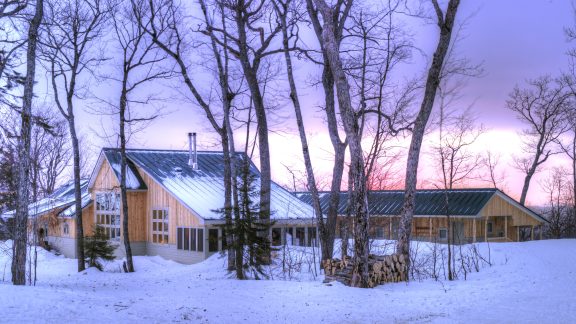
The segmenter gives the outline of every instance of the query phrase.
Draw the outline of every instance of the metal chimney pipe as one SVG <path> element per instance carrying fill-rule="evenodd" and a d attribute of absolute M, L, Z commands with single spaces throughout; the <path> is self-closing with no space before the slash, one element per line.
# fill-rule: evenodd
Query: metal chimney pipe
<path fill-rule="evenodd" d="M 192 133 L 188 133 L 188 137 L 189 151 L 189 155 L 188 164 L 191 168 L 192 167 L 194 162 L 193 159 L 192 142 Z"/>
<path fill-rule="evenodd" d="M 196 134 L 195 132 L 192 134 L 193 138 L 193 145 L 194 151 L 193 162 L 193 170 L 197 170 L 198 169 L 198 165 L 197 152 Z"/>

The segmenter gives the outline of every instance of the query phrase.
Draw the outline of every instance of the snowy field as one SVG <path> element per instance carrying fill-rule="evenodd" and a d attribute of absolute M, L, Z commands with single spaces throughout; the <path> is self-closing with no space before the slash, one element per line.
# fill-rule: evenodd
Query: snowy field
<path fill-rule="evenodd" d="M 37 286 L 15 287 L 9 283 L 10 263 L 8 256 L 0 254 L 0 323 L 72 323 L 95 322 L 118 323 L 139 322 L 250 323 L 439 323 L 452 322 L 483 323 L 576 323 L 576 240 L 550 240 L 521 243 L 498 243 L 489 245 L 492 265 L 455 282 L 428 280 L 384 285 L 373 289 L 348 288 L 338 283 L 322 284 L 323 276 L 313 277 L 306 266 L 300 269 L 305 275 L 293 275 L 297 280 L 256 280 L 240 281 L 230 279 L 224 268 L 225 259 L 217 255 L 200 264 L 185 266 L 156 257 L 135 257 L 136 274 L 120 273 L 118 263 L 108 264 L 106 273 L 91 269 L 81 273 L 75 273 L 76 261 L 44 252 L 39 255 Z M 482 243 L 479 248 L 485 253 L 488 247 Z"/>

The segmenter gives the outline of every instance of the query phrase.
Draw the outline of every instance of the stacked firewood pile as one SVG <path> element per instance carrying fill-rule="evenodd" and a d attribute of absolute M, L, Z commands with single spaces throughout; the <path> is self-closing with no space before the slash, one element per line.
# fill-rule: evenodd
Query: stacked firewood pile
<path fill-rule="evenodd" d="M 407 266 L 406 261 L 403 255 L 395 254 L 383 256 L 369 255 L 369 262 L 370 286 L 373 287 L 384 283 L 405 281 L 407 277 Z M 350 257 L 346 257 L 342 260 L 336 258 L 334 259 L 325 260 L 322 265 L 325 272 L 325 277 L 327 281 L 337 281 L 349 286 L 352 280 L 353 262 Z"/>

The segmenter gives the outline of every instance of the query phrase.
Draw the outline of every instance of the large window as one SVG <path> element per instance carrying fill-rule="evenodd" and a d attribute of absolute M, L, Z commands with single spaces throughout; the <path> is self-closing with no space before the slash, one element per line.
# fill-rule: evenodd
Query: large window
<path fill-rule="evenodd" d="M 102 227 L 110 240 L 120 240 L 120 197 L 119 193 L 111 192 L 103 192 L 101 193 L 96 193 L 96 206 L 95 211 L 96 217 L 95 221 L 96 225 Z"/>
<path fill-rule="evenodd" d="M 168 244 L 169 232 L 169 228 L 168 209 L 156 209 L 152 211 L 152 242 L 162 244 Z"/>
<path fill-rule="evenodd" d="M 177 249 L 182 250 L 203 252 L 203 229 L 199 228 L 183 227 L 177 227 Z"/>

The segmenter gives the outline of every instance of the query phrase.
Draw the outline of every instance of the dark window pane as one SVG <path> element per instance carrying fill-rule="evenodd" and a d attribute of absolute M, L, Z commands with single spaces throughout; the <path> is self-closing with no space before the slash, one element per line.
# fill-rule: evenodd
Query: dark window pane
<path fill-rule="evenodd" d="M 198 248 L 197 251 L 202 252 L 203 252 L 204 248 L 203 250 L 203 229 L 197 229 L 197 234 L 198 238 L 197 240 L 198 244 Z"/>
<path fill-rule="evenodd" d="M 191 230 L 190 228 L 190 250 L 192 251 L 196 251 L 196 245 L 197 247 L 196 240 L 196 229 L 192 228 Z"/>
<path fill-rule="evenodd" d="M 279 246 L 282 244 L 281 241 L 281 228 L 272 228 L 272 245 L 275 246 Z"/>
<path fill-rule="evenodd" d="M 218 229 L 209 229 L 208 244 L 209 242 L 209 252 L 214 252 L 218 251 Z"/>
<path fill-rule="evenodd" d="M 189 228 L 185 228 L 184 231 L 184 250 L 189 250 L 190 246 L 189 234 L 190 230 Z"/>
<path fill-rule="evenodd" d="M 183 228 L 177 228 L 177 249 L 183 249 Z"/>
<path fill-rule="evenodd" d="M 296 237 L 295 244 L 293 245 L 301 246 L 305 246 L 305 232 L 304 228 L 300 227 L 296 228 Z"/>

